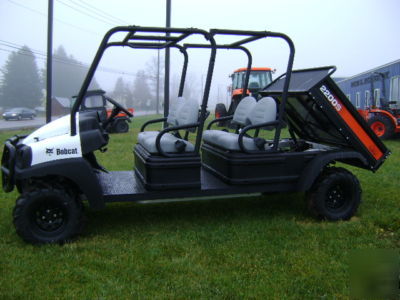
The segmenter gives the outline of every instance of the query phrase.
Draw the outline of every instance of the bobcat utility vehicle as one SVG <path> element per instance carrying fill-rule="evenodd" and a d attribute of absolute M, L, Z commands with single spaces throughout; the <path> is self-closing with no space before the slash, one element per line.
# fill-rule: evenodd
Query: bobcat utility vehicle
<path fill-rule="evenodd" d="M 319 218 L 331 220 L 347 220 L 355 214 L 361 199 L 361 189 L 358 179 L 344 168 L 332 167 L 339 162 L 372 171 L 377 171 L 390 152 L 372 131 L 330 77 L 335 68 L 329 67 L 292 71 L 294 56 L 294 45 L 287 35 L 268 31 L 212 30 L 127 26 L 113 28 L 104 37 L 68 118 L 62 118 L 47 124 L 25 137 L 15 136 L 6 141 L 2 159 L 2 181 L 4 191 L 9 192 L 16 187 L 20 193 L 13 212 L 14 225 L 18 234 L 28 243 L 65 243 L 81 233 L 84 223 L 82 201 L 87 201 L 90 208 L 99 209 L 111 202 L 144 201 L 256 193 L 305 192 L 311 211 Z M 113 157 L 126 160 L 127 165 L 135 163 L 133 169 L 125 171 L 106 171 L 96 160 L 96 155 L 111 155 L 102 151 L 108 145 L 109 137 L 98 114 L 91 111 L 79 112 L 79 108 L 104 51 L 110 47 L 124 47 L 136 49 L 155 49 L 176 48 L 184 54 L 184 61 L 178 97 L 170 104 L 167 98 L 164 106 L 169 107 L 169 115 L 143 124 L 133 149 L 133 158 Z M 203 131 L 207 112 L 207 105 L 216 54 L 221 49 L 244 49 L 250 54 L 245 45 L 266 38 L 276 38 L 285 40 L 290 50 L 286 73 L 280 76 L 260 92 L 262 98 L 257 101 L 251 96 L 243 97 L 233 115 L 224 117 L 237 125 L 235 132 L 212 129 L 212 125 L 222 120 L 214 120 Z M 200 106 L 195 100 L 182 98 L 188 59 L 187 50 L 206 47 L 210 54 L 204 92 Z M 194 35 L 205 38 L 203 44 L 188 43 L 186 39 Z M 165 124 L 159 131 L 147 131 L 147 125 L 153 123 Z M 115 102 L 112 117 L 127 109 Z M 286 123 L 291 138 L 281 138 L 281 130 Z M 264 130 L 272 131 L 274 137 L 269 140 L 261 137 Z M 218 44 L 218 38 L 230 36 L 232 43 Z M 195 142 L 189 142 L 189 135 L 195 135 Z M 247 90 L 249 73 L 243 89 Z"/>

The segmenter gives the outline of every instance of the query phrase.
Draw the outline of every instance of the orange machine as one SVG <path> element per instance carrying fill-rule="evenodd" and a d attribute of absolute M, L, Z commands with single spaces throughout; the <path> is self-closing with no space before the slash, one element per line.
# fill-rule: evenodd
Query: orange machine
<path fill-rule="evenodd" d="M 251 68 L 249 76 L 248 87 L 245 93 L 243 93 L 243 89 L 245 85 L 245 77 L 247 68 L 240 68 L 234 71 L 230 76 L 232 78 L 231 93 L 231 101 L 228 109 L 226 109 L 225 105 L 219 102 L 216 106 L 215 113 L 217 118 L 222 117 L 226 115 L 232 115 L 241 99 L 246 95 L 255 94 L 263 88 L 267 86 L 272 81 L 272 77 L 273 69 L 265 67 L 255 67 Z"/>
<path fill-rule="evenodd" d="M 396 109 L 384 108 L 377 108 L 374 107 L 370 108 L 357 110 L 365 120 L 366 120 L 370 127 L 374 132 L 377 136 L 383 139 L 387 139 L 393 137 L 395 133 L 400 133 L 400 110 Z"/>

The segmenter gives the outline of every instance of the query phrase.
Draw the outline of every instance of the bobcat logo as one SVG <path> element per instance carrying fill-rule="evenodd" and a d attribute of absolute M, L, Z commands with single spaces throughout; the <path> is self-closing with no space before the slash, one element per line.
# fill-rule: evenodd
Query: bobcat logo
<path fill-rule="evenodd" d="M 54 154 L 54 148 L 46 148 L 46 153 L 49 157 L 50 156 Z"/>

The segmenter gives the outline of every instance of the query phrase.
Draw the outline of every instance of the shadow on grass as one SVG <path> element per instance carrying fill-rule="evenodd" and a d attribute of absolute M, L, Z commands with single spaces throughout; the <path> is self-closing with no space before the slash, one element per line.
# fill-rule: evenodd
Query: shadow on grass
<path fill-rule="evenodd" d="M 174 203 L 141 204 L 129 203 L 118 203 L 108 204 L 104 210 L 96 211 L 87 210 L 88 222 L 87 234 L 96 231 L 96 234 L 114 234 L 120 230 L 144 230 L 155 227 L 164 229 L 171 228 L 172 230 L 189 226 L 207 226 L 211 224 L 214 226 L 251 221 L 279 221 L 295 219 L 309 219 L 310 217 L 305 211 L 304 195 L 298 193 L 294 194 L 285 194 L 250 197 L 227 199 L 215 199 Z"/>

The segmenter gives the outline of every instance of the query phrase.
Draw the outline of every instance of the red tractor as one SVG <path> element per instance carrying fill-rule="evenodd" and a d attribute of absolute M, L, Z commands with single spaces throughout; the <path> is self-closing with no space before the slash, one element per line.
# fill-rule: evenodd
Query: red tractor
<path fill-rule="evenodd" d="M 243 91 L 245 83 L 245 76 L 248 69 L 246 68 L 240 68 L 234 71 L 230 77 L 232 78 L 231 97 L 231 102 L 227 110 L 223 103 L 218 103 L 215 110 L 216 118 L 219 118 L 226 115 L 233 115 L 234 112 L 241 99 L 247 96 L 251 94 L 249 93 L 255 94 L 270 83 L 272 82 L 272 75 L 273 71 L 271 68 L 259 67 L 251 68 L 249 75 L 248 87 L 245 93 Z"/>
<path fill-rule="evenodd" d="M 400 108 L 396 101 L 387 101 L 385 88 L 384 77 L 383 73 L 375 72 L 370 76 L 376 75 L 380 75 L 382 80 L 382 98 L 380 98 L 380 105 L 377 105 L 377 99 L 373 97 L 371 106 L 364 109 L 358 109 L 359 112 L 367 122 L 370 127 L 379 138 L 384 139 L 388 139 L 394 136 L 395 134 L 400 132 Z M 373 80 L 371 80 L 371 96 L 374 90 Z"/>
<path fill-rule="evenodd" d="M 377 136 L 383 139 L 388 139 L 392 137 L 397 133 L 400 133 L 400 109 L 381 108 L 377 108 L 371 107 L 373 108 L 369 108 L 362 110 L 358 110 L 359 112 L 367 122 L 371 128 Z"/>

